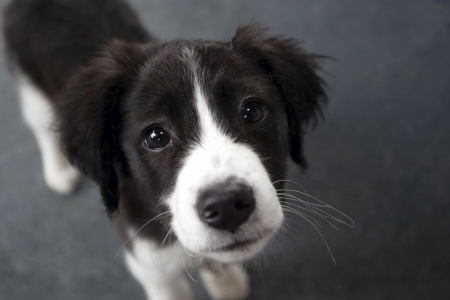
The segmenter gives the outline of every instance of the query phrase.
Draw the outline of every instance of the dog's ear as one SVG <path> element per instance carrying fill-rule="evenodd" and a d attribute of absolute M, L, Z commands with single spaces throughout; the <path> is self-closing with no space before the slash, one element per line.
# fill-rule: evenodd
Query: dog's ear
<path fill-rule="evenodd" d="M 114 212 L 117 208 L 119 197 L 117 178 L 112 164 L 115 159 L 123 160 L 123 154 L 118 143 L 118 132 L 120 128 L 121 120 L 120 103 L 127 94 L 130 86 L 137 75 L 139 65 L 143 63 L 146 56 L 142 46 L 118 41 L 114 41 L 104 47 L 97 57 L 92 60 L 87 66 L 83 68 L 72 78 L 58 102 L 57 106 L 62 146 L 70 162 L 91 178 L 99 185 L 104 202 L 109 213 Z"/>
<path fill-rule="evenodd" d="M 283 97 L 285 104 L 289 127 L 290 149 L 292 160 L 303 168 L 306 168 L 306 162 L 303 155 L 302 142 L 306 128 L 311 124 L 316 125 L 319 117 L 322 116 L 322 106 L 327 100 L 324 88 L 324 82 L 317 73 L 318 69 L 317 56 L 309 54 L 300 48 L 295 40 L 282 37 L 271 37 L 266 35 L 266 30 L 260 27 L 256 23 L 251 24 L 238 28 L 236 34 L 231 41 L 233 49 L 245 55 L 248 59 L 252 60 L 262 68 L 278 87 Z"/>

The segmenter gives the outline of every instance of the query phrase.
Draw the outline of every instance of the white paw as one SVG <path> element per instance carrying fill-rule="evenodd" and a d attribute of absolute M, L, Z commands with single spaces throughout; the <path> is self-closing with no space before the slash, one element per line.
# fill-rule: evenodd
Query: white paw
<path fill-rule="evenodd" d="M 172 269 L 173 273 L 167 272 L 162 272 L 160 268 L 152 263 L 151 248 L 140 248 L 147 243 L 142 243 L 144 244 L 138 243 L 134 254 L 127 251 L 125 253 L 125 261 L 131 273 L 140 283 L 144 289 L 148 300 L 192 300 L 191 290 L 188 282 L 181 272 L 183 270 L 178 268 Z M 150 264 L 143 263 L 136 258 L 136 256 L 141 257 L 141 249 L 145 253 L 146 249 L 151 250 L 146 254 L 150 260 Z M 133 247 L 137 245 L 134 243 Z"/>
<path fill-rule="evenodd" d="M 65 169 L 58 169 L 46 170 L 44 175 L 47 186 L 56 193 L 66 195 L 71 193 L 77 188 L 80 181 L 80 175 L 78 171 L 72 166 L 68 165 Z"/>
<path fill-rule="evenodd" d="M 178 283 L 179 284 L 174 284 L 171 288 L 170 286 L 170 291 L 165 299 L 170 300 L 192 300 L 192 296 L 191 289 L 188 282 L 185 278 L 181 278 Z M 154 298 L 157 299 L 161 299 L 159 298 Z"/>
<path fill-rule="evenodd" d="M 180 279 L 170 283 L 170 284 L 165 283 L 161 283 L 158 285 L 144 286 L 148 300 L 192 300 L 192 296 L 190 287 L 188 281 L 184 278 L 180 278 Z"/>
<path fill-rule="evenodd" d="M 200 273 L 201 277 L 206 289 L 211 297 L 215 300 L 239 300 L 247 298 L 250 292 L 250 288 L 248 276 L 241 266 L 236 264 L 232 264 L 228 265 L 218 265 L 217 268 L 212 267 L 212 268 L 201 270 Z"/>

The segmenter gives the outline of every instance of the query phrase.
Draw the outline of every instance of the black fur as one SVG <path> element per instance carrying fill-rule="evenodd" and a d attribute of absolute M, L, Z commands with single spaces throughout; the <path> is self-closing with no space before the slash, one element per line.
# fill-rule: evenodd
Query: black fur
<path fill-rule="evenodd" d="M 135 14 L 127 4 L 121 0 L 14 0 L 4 10 L 4 29 L 7 51 L 12 61 L 40 87 L 52 100 L 56 99 L 56 95 L 64 88 L 70 78 L 78 71 L 81 66 L 86 66 L 89 62 L 99 51 L 101 46 L 115 39 L 133 43 L 146 43 L 152 39 L 139 22 Z"/>
<path fill-rule="evenodd" d="M 295 162 L 303 168 L 307 166 L 302 147 L 303 136 L 306 128 L 311 122 L 315 125 L 317 124 L 317 117 L 322 115 L 322 107 L 326 102 L 327 98 L 324 89 L 324 81 L 317 75 L 318 65 L 316 60 L 319 56 L 308 54 L 302 49 L 298 47 L 298 42 L 292 39 L 280 37 L 270 37 L 265 34 L 266 30 L 260 27 L 256 24 L 251 25 L 239 28 L 236 34 L 231 41 L 234 49 L 245 54 L 248 58 L 261 66 L 272 79 L 274 83 L 278 86 L 286 106 L 286 113 L 288 117 L 291 149 L 290 153 L 293 160 Z"/>

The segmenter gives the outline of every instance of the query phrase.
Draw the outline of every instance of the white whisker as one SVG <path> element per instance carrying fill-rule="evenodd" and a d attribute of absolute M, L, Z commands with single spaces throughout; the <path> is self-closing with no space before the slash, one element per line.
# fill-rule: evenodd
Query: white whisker
<path fill-rule="evenodd" d="M 187 266 L 186 265 L 184 255 L 182 255 L 182 259 L 185 271 L 186 272 L 188 276 L 193 282 L 198 283 L 198 281 L 194 279 L 188 270 Z M 179 241 L 178 244 L 182 246 L 186 254 L 190 255 L 184 246 L 185 245 L 182 245 Z"/>
<path fill-rule="evenodd" d="M 306 219 L 306 215 L 296 212 L 298 211 L 286 210 L 292 212 L 295 214 L 297 214 L 305 220 L 310 223 L 319 234 L 326 246 L 328 251 L 329 252 L 332 259 L 335 265 L 337 265 L 336 261 L 329 246 L 324 237 L 316 225 L 307 218 Z"/>
<path fill-rule="evenodd" d="M 339 229 L 330 221 L 338 222 L 353 228 L 355 223 L 350 217 L 345 214 L 313 196 L 309 195 L 303 187 L 303 186 L 296 182 L 291 180 L 279 180 L 272 183 L 273 184 L 280 182 L 289 182 L 298 185 L 303 191 L 285 188 L 279 189 L 276 190 L 278 198 L 281 200 L 287 200 L 281 206 L 283 211 L 292 213 L 300 217 L 310 223 L 319 234 L 326 246 L 335 265 L 336 261 L 327 242 L 319 229 L 320 225 L 310 214 L 314 214 L 320 217 L 334 228 L 337 230 Z M 341 219 L 325 211 L 325 210 L 331 210 L 344 217 L 344 219 Z M 296 193 L 305 196 L 307 200 L 300 199 L 291 193 Z M 304 213 L 300 212 L 299 210 L 306 212 Z"/>
<path fill-rule="evenodd" d="M 323 216 L 320 214 L 316 212 L 312 212 L 318 215 L 320 217 L 331 226 L 335 229 L 339 231 L 339 229 L 333 224 L 328 220 L 327 221 L 327 217 Z M 285 203 L 287 204 L 295 206 L 300 208 L 302 208 L 291 203 Z M 289 208 L 298 212 L 298 211 L 294 209 L 296 208 L 291 207 Z M 315 220 L 313 217 L 305 214 L 302 215 L 308 216 L 314 219 Z M 339 222 L 341 221 L 339 220 L 338 220 Z"/>
<path fill-rule="evenodd" d="M 326 215 L 332 218 L 336 218 L 316 207 L 328 208 L 336 212 L 344 217 L 350 221 L 349 223 L 345 222 L 341 220 L 337 219 L 336 220 L 352 228 L 354 227 L 354 222 L 350 217 L 338 210 L 318 199 L 300 191 L 289 189 L 279 189 L 281 190 L 277 190 L 277 195 L 280 191 L 281 193 L 280 195 L 289 197 L 293 200 L 296 200 L 303 203 L 308 206 L 312 209 L 319 211 L 325 215 Z M 309 202 L 307 202 L 293 195 L 286 193 L 287 192 L 294 192 L 299 193 L 306 196 L 319 202 L 320 204 L 313 203 Z"/>
<path fill-rule="evenodd" d="M 117 256 L 123 249 L 131 240 L 132 239 L 147 225 L 154 220 L 162 216 L 163 215 L 171 213 L 168 211 L 166 212 L 164 212 L 156 216 L 148 221 L 137 230 L 122 246 L 118 251 L 114 257 L 114 260 Z"/>
<path fill-rule="evenodd" d="M 287 202 L 283 204 L 285 205 L 289 205 L 294 206 L 290 208 L 296 207 L 303 210 L 313 213 L 319 216 L 325 221 L 329 224 L 334 228 L 339 231 L 339 229 L 327 219 L 330 219 L 344 224 L 349 226 L 348 224 L 337 218 L 327 214 L 327 213 L 322 212 L 326 215 L 323 215 L 320 213 L 311 208 L 311 210 L 305 208 L 298 205 L 291 203 Z M 288 199 L 290 198 L 286 198 L 284 199 Z"/>
<path fill-rule="evenodd" d="M 169 228 L 171 229 L 168 231 L 160 245 L 160 250 L 163 246 L 164 247 L 166 240 L 174 231 L 173 228 Z M 169 245 L 170 243 L 170 238 L 169 240 Z"/>
<path fill-rule="evenodd" d="M 282 206 L 283 210 L 286 211 L 293 213 L 301 217 L 306 220 L 310 221 L 311 218 L 317 226 L 321 227 L 320 223 L 311 216 L 304 214 L 301 213 L 292 208 L 288 207 Z"/>

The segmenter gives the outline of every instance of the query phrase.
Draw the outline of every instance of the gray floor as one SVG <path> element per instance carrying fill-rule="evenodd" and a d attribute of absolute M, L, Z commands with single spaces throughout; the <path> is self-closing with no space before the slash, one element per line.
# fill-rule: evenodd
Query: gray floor
<path fill-rule="evenodd" d="M 302 184 L 308 192 L 355 219 L 355 229 L 338 226 L 339 232 L 322 221 L 321 231 L 337 261 L 335 265 L 321 237 L 309 223 L 290 215 L 291 234 L 284 234 L 267 249 L 266 253 L 247 266 L 252 277 L 253 293 L 250 299 L 450 299 L 450 5 L 449 1 L 389 0 L 353 1 L 299 0 L 295 1 L 243 0 L 133 0 L 133 4 L 148 28 L 160 38 L 193 38 L 226 39 L 232 36 L 237 25 L 252 20 L 260 20 L 276 34 L 285 34 L 303 41 L 308 50 L 336 58 L 324 62 L 330 97 L 325 123 L 306 139 L 306 147 L 311 169 L 307 174 L 299 174 L 293 167 L 290 178 Z M 0 57 L 0 299 L 145 299 L 142 290 L 126 271 L 121 257 L 114 258 L 121 244 L 104 213 L 96 188 L 87 179 L 78 193 L 69 197 L 56 196 L 44 186 L 36 143 L 21 119 L 12 80 L 7 70 L 5 58 Z M 208 299 L 200 284 L 193 282 L 197 299 Z"/>

